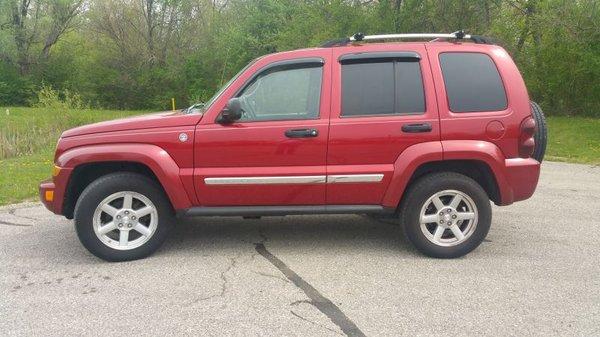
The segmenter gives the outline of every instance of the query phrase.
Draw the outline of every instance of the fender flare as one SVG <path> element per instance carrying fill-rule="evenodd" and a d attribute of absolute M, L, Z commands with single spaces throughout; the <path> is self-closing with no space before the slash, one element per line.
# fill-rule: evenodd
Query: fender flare
<path fill-rule="evenodd" d="M 183 209 L 190 208 L 192 204 L 189 199 L 180 177 L 180 169 L 168 152 L 158 146 L 149 144 L 129 143 L 124 144 L 106 144 L 77 147 L 66 151 L 57 158 L 56 163 L 60 167 L 73 169 L 80 165 L 87 164 L 105 162 L 130 162 L 142 164 L 146 166 L 152 171 L 159 181 L 171 202 L 174 209 Z"/>
<path fill-rule="evenodd" d="M 386 207 L 396 208 L 398 205 L 410 179 L 418 167 L 428 162 L 439 161 L 443 160 L 443 150 L 441 142 L 437 141 L 418 143 L 407 148 L 399 155 L 394 164 L 394 172 L 390 182 L 382 200 L 382 204 Z"/>
<path fill-rule="evenodd" d="M 471 140 L 448 140 L 442 142 L 444 160 L 476 160 L 487 164 L 495 178 L 500 196 L 500 205 L 507 205 L 514 202 L 514 192 L 505 174 L 506 168 L 504 155 L 500 148 L 493 143 L 485 141 Z"/>
<path fill-rule="evenodd" d="M 447 141 L 438 141 L 421 143 L 413 145 L 404 150 L 396 160 L 394 164 L 394 172 L 392 178 L 383 198 L 382 203 L 385 207 L 397 208 L 408 184 L 415 171 L 421 166 L 430 162 L 440 161 L 461 160 L 472 160 L 479 161 L 487 165 L 490 169 L 495 178 L 502 205 L 511 204 L 514 200 L 514 194 L 504 174 L 504 156 L 500 149 L 494 144 L 486 141 L 468 140 L 451 140 Z"/>

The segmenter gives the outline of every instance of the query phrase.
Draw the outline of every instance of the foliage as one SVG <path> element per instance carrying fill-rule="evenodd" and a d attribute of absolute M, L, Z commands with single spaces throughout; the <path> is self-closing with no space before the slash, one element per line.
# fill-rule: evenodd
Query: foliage
<path fill-rule="evenodd" d="M 38 92 L 36 102 L 31 105 L 35 107 L 61 111 L 63 112 L 72 109 L 83 109 L 84 105 L 80 94 L 73 92 L 69 89 L 65 89 L 61 92 L 56 91 L 50 86 L 43 84 Z"/>
<path fill-rule="evenodd" d="M 472 33 L 493 36 L 510 52 L 523 73 L 532 97 L 550 114 L 600 116 L 600 3 L 596 0 L 447 0 L 325 0 L 111 0 L 83 1 L 79 0 L 5 0 L 0 3 L 0 105 L 21 105 L 36 101 L 37 94 L 44 83 L 62 93 L 66 90 L 79 93 L 82 100 L 94 106 L 124 109 L 164 109 L 169 107 L 171 97 L 175 97 L 180 106 L 206 99 L 250 60 L 267 53 L 316 46 L 326 40 L 348 36 L 359 31 L 367 33 L 420 32 L 450 32 L 462 28 Z"/>

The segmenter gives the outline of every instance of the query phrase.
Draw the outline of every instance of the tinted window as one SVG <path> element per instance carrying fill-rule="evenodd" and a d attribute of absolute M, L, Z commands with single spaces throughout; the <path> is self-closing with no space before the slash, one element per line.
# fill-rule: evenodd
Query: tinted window
<path fill-rule="evenodd" d="M 366 63 L 351 63 L 342 65 L 342 116 L 376 115 L 387 114 L 400 114 L 423 113 L 425 110 L 423 86 L 419 62 L 400 62 L 390 61 L 370 62 L 367 58 Z"/>
<path fill-rule="evenodd" d="M 425 105 L 424 94 L 421 71 L 420 66 L 418 62 L 395 62 L 396 78 L 396 107 L 395 112 L 404 114 L 415 113 L 423 113 L 425 110 Z"/>
<path fill-rule="evenodd" d="M 322 67 L 304 67 L 300 66 L 292 69 L 269 70 L 255 78 L 239 95 L 243 112 L 242 121 L 279 120 L 302 119 L 311 119 L 318 118 L 322 73 Z"/>
<path fill-rule="evenodd" d="M 501 80 L 499 73 L 494 63 L 488 55 L 477 53 L 442 53 L 440 56 L 440 61 L 450 108 L 454 112 L 498 111 L 506 109 L 507 105 L 507 100 L 504 87 Z"/>

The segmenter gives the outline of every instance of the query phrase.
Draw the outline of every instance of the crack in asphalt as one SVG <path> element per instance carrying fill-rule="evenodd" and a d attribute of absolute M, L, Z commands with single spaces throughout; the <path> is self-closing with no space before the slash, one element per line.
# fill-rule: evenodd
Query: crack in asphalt
<path fill-rule="evenodd" d="M 343 336 L 345 336 L 344 335 L 335 330 L 311 320 L 308 319 L 298 314 L 292 310 L 290 310 L 290 313 L 296 317 L 300 319 L 316 326 L 320 327 L 337 334 Z"/>
<path fill-rule="evenodd" d="M 14 217 L 32 221 L 39 221 L 39 219 L 37 218 L 30 217 L 16 214 L 15 211 L 30 208 L 30 206 L 26 207 L 9 208 L 4 214 L 7 214 Z M 14 226 L 23 227 L 29 227 L 34 225 L 27 224 L 23 224 L 10 221 L 2 220 L 0 220 L 0 225 Z"/>
<path fill-rule="evenodd" d="M 221 285 L 221 291 L 217 294 L 199 298 L 188 304 L 191 305 L 204 301 L 214 298 L 218 298 L 218 297 L 222 298 L 228 290 L 228 286 L 229 282 L 226 276 L 226 274 L 234 268 L 240 255 L 235 256 L 237 257 L 230 258 L 230 262 L 226 269 L 223 270 L 220 274 L 220 278 L 222 282 Z"/>
<path fill-rule="evenodd" d="M 263 244 L 269 241 L 268 237 L 266 236 L 264 232 L 264 228 L 260 227 L 258 230 L 258 233 L 262 240 L 259 242 Z"/>
<path fill-rule="evenodd" d="M 0 220 L 0 224 L 3 225 L 11 226 L 24 227 L 29 227 L 34 225 L 25 224 L 22 224 L 16 223 L 5 221 Z"/>
<path fill-rule="evenodd" d="M 310 284 L 303 279 L 296 273 L 292 270 L 282 261 L 267 250 L 263 243 L 255 243 L 255 250 L 283 273 L 285 277 L 303 291 L 310 300 L 305 302 L 312 305 L 324 314 L 348 336 L 352 337 L 357 336 L 366 336 L 340 309 L 330 300 L 325 297 L 320 293 Z"/>
<path fill-rule="evenodd" d="M 8 210 L 8 214 L 17 217 L 34 221 L 38 221 L 39 219 L 40 218 L 36 218 L 25 216 L 15 214 L 16 211 L 19 210 L 30 208 L 32 207 L 22 207 L 20 208 L 12 208 Z"/>

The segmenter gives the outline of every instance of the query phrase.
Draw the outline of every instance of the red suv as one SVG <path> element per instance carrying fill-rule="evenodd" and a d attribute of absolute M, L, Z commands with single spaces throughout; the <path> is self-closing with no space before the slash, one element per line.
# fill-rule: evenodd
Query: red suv
<path fill-rule="evenodd" d="M 161 245 L 177 217 L 226 216 L 259 217 L 273 215 L 318 214 L 363 214 L 398 217 L 409 240 L 422 252 L 430 256 L 445 258 L 462 256 L 476 248 L 486 236 L 492 222 L 490 200 L 501 206 L 529 198 L 536 188 L 545 144 L 545 127 L 541 109 L 530 102 L 523 79 L 507 51 L 483 38 L 458 32 L 450 34 L 417 34 L 364 36 L 360 34 L 316 48 L 270 54 L 252 61 L 206 103 L 181 110 L 88 125 L 65 131 L 57 143 L 52 180 L 40 184 L 40 197 L 48 210 L 74 220 L 77 233 L 84 246 L 99 258 L 112 261 L 130 260 L 148 256 Z M 406 39 L 435 39 L 427 42 L 397 42 Z"/>

